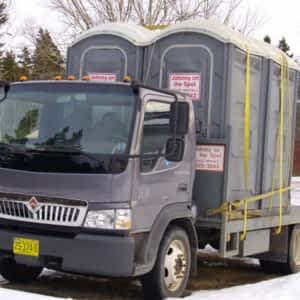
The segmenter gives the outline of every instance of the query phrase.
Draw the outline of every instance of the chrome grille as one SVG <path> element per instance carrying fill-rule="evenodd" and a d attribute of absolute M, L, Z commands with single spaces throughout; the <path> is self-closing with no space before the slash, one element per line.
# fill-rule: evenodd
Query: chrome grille
<path fill-rule="evenodd" d="M 46 202 L 44 199 L 42 202 L 38 199 L 38 204 L 36 208 L 31 208 L 29 202 L 31 200 L 19 200 L 7 198 L 0 198 L 0 218 L 11 220 L 23 221 L 28 222 L 44 224 L 48 224 L 62 226 L 72 226 L 74 227 L 83 225 L 84 220 L 87 210 L 87 206 L 86 202 L 78 201 L 80 203 L 75 205 L 76 201 L 72 201 L 70 205 L 66 199 L 66 203 L 62 200 L 57 203 Z"/>

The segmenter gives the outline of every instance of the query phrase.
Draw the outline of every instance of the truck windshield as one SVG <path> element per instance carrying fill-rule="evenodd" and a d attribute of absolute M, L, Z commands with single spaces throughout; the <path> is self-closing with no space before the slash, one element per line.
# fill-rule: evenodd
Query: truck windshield
<path fill-rule="evenodd" d="M 0 167 L 32 171 L 79 173 L 94 173 L 121 172 L 126 166 L 126 154 L 128 154 L 136 104 L 135 96 L 130 86 L 90 83 L 58 82 L 56 83 L 29 83 L 12 85 L 6 99 L 0 105 Z"/>

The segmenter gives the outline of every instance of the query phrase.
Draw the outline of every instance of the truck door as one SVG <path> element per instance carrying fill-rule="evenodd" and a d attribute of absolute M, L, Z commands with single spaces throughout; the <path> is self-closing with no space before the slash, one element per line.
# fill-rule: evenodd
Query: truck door
<path fill-rule="evenodd" d="M 183 137 L 185 144 L 185 153 L 182 161 L 178 162 L 171 162 L 167 160 L 164 155 L 159 156 L 160 153 L 164 153 L 168 139 L 172 137 L 169 125 L 171 104 L 175 100 L 172 96 L 154 94 L 147 94 L 142 97 L 144 105 L 141 114 L 142 114 L 140 128 L 140 149 L 141 157 L 139 161 L 137 192 L 137 200 L 135 209 L 136 213 L 137 223 L 146 229 L 151 227 L 155 219 L 163 208 L 170 204 L 181 203 L 191 201 L 191 191 L 192 187 L 191 170 L 193 162 L 191 158 L 193 152 L 191 146 L 192 142 L 188 141 L 189 136 Z"/>

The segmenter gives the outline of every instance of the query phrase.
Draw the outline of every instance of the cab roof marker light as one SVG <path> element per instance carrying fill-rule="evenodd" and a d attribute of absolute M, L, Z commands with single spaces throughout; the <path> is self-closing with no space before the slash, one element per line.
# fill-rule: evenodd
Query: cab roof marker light
<path fill-rule="evenodd" d="M 76 80 L 76 77 L 73 75 L 69 75 L 68 78 L 68 80 L 73 81 L 71 80 Z"/>
<path fill-rule="evenodd" d="M 123 77 L 123 82 L 132 82 L 132 80 L 131 76 L 127 75 Z"/>
<path fill-rule="evenodd" d="M 83 75 L 81 79 L 84 81 L 89 81 L 90 79 L 91 78 L 87 75 L 84 75 L 84 77 Z"/>
<path fill-rule="evenodd" d="M 58 81 L 63 80 L 63 77 L 60 75 L 58 75 L 54 77 L 54 80 Z"/>
<path fill-rule="evenodd" d="M 26 75 L 22 75 L 21 77 L 20 75 L 19 81 L 23 82 L 24 81 L 28 81 L 28 77 Z"/>

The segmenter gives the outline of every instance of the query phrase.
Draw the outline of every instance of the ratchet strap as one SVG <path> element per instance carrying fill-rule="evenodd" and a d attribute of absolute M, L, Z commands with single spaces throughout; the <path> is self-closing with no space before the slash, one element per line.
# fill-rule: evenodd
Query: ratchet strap
<path fill-rule="evenodd" d="M 246 191 L 248 188 L 248 183 L 249 161 L 249 157 L 250 135 L 250 121 L 251 99 L 251 60 L 249 48 L 247 48 L 246 61 L 245 87 L 245 94 L 244 103 L 245 101 L 244 110 L 244 185 Z"/>
<path fill-rule="evenodd" d="M 269 199 L 269 208 L 271 209 L 273 205 L 273 200 L 274 196 L 279 195 L 279 216 L 278 225 L 276 229 L 276 234 L 280 234 L 282 230 L 283 200 L 283 194 L 289 191 L 292 187 L 288 186 L 291 169 L 291 162 L 289 162 L 286 182 L 284 182 L 284 139 L 285 117 L 285 104 L 286 86 L 287 84 L 288 98 L 288 142 L 289 147 L 288 151 L 289 155 L 288 159 L 291 160 L 292 142 L 292 115 L 292 99 L 289 84 L 289 75 L 288 62 L 286 56 L 282 55 L 281 61 L 280 84 L 280 99 L 279 126 L 276 135 L 276 143 L 274 167 L 272 179 L 272 191 L 261 194 L 248 197 L 240 200 L 230 201 L 225 201 L 219 208 L 207 210 L 207 215 L 212 216 L 218 214 L 226 215 L 230 218 L 234 210 L 239 209 L 243 206 L 243 226 L 241 240 L 245 240 L 247 235 L 248 211 L 248 204 Z M 244 181 L 245 189 L 247 192 L 248 184 L 249 158 L 250 134 L 250 119 L 251 97 L 251 65 L 249 48 L 247 49 L 246 64 L 245 89 L 244 126 Z M 275 190 L 275 184 L 278 162 L 279 164 L 279 188 Z"/>
<path fill-rule="evenodd" d="M 249 162 L 249 158 L 250 136 L 250 123 L 251 101 L 251 57 L 249 48 L 247 46 L 246 57 L 246 66 L 245 81 L 244 114 L 244 188 L 246 193 L 248 189 Z M 243 233 L 240 239 L 244 240 L 246 237 L 248 213 L 248 202 L 249 201 L 245 200 L 244 205 L 244 209 L 245 221 L 243 225 Z"/>
<path fill-rule="evenodd" d="M 288 192 L 291 188 L 290 186 L 284 188 L 280 191 L 279 189 L 274 191 L 252 196 L 244 199 L 231 201 L 226 201 L 219 207 L 214 209 L 210 209 L 207 211 L 207 215 L 210 216 L 221 214 L 225 215 L 229 217 L 232 215 L 232 211 L 236 209 L 238 209 L 242 207 L 245 207 L 245 203 L 252 203 L 263 200 L 267 199 L 270 197 L 277 195 L 281 192 L 283 193 Z M 245 221 L 245 216 L 244 218 L 244 223 Z"/>
<path fill-rule="evenodd" d="M 287 61 L 286 57 L 282 54 L 281 60 L 282 62 L 281 69 L 280 98 L 280 113 L 279 136 L 280 143 L 279 154 L 279 191 L 280 189 L 279 198 L 279 224 L 277 228 L 276 229 L 276 234 L 280 234 L 282 230 L 282 220 L 283 200 L 283 195 L 282 190 L 284 182 L 283 183 L 284 169 L 283 171 L 284 164 L 283 166 L 284 160 L 284 130 L 285 124 L 284 120 L 285 114 L 285 107 L 286 81 L 288 72 Z"/>

